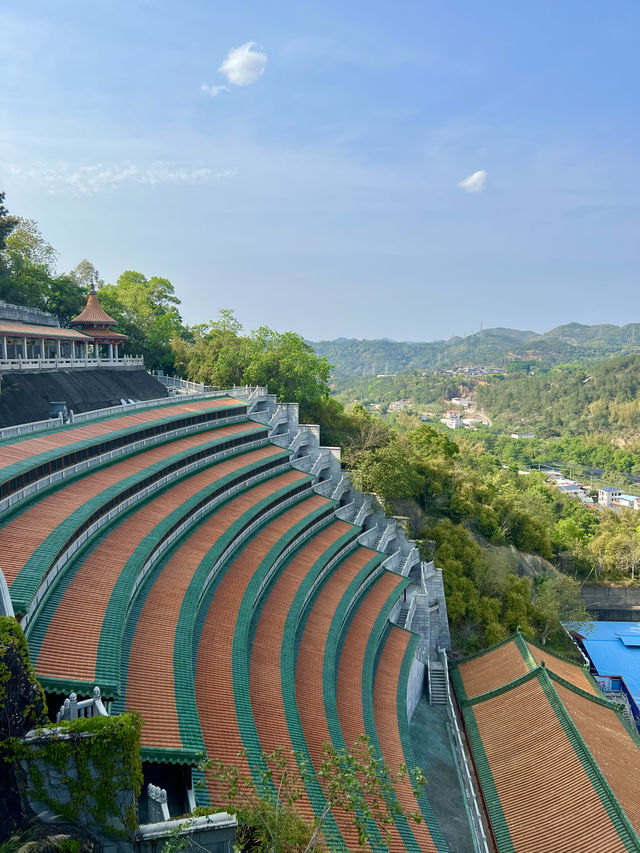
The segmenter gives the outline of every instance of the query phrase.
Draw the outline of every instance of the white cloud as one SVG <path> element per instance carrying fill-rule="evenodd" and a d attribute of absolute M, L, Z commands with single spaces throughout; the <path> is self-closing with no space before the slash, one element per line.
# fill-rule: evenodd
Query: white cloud
<path fill-rule="evenodd" d="M 129 162 L 119 163 L 76 164 L 61 162 L 53 164 L 36 163 L 26 168 L 18 165 L 9 165 L 8 174 L 15 179 L 27 183 L 35 183 L 49 192 L 54 192 L 63 189 L 80 194 L 85 194 L 113 190 L 125 184 L 136 184 L 154 187 L 163 184 L 171 183 L 194 184 L 224 178 L 234 174 L 233 170 L 218 171 L 208 168 L 190 169 L 168 161 L 157 161 L 141 166 Z"/>
<path fill-rule="evenodd" d="M 256 81 L 263 72 L 267 61 L 267 54 L 254 50 L 256 43 L 251 41 L 241 46 L 231 50 L 219 69 L 227 78 L 230 83 L 237 86 L 244 86 Z"/>
<path fill-rule="evenodd" d="M 200 88 L 201 92 L 213 98 L 222 92 L 230 92 L 229 86 L 221 85 L 210 85 L 203 83 Z"/>
<path fill-rule="evenodd" d="M 469 192 L 481 192 L 484 188 L 486 184 L 487 176 L 486 170 L 479 170 L 466 177 L 457 184 L 457 187 Z"/>

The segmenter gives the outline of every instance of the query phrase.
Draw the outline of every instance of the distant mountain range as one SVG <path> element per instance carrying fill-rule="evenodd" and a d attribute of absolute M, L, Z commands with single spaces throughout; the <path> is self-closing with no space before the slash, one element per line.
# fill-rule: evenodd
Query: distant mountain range
<path fill-rule="evenodd" d="M 603 358 L 640 351 L 640 322 L 619 326 L 607 324 L 589 326 L 577 323 L 568 323 L 541 334 L 530 331 L 502 328 L 486 329 L 465 337 L 456 336 L 445 341 L 423 342 L 399 342 L 386 339 L 375 340 L 339 339 L 328 341 L 311 342 L 316 353 L 326 357 L 333 366 L 335 375 L 373 375 L 423 369 L 466 367 L 471 366 L 506 368 L 513 362 L 536 362 L 550 366 L 577 360 Z"/>

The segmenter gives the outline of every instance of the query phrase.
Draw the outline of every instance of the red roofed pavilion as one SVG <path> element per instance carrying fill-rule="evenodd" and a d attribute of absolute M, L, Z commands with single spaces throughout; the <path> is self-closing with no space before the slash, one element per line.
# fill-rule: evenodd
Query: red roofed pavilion
<path fill-rule="evenodd" d="M 85 307 L 81 313 L 70 321 L 71 325 L 77 327 L 92 340 L 96 357 L 100 354 L 99 346 L 105 346 L 108 352 L 104 354 L 110 359 L 118 359 L 118 346 L 128 340 L 128 336 L 114 331 L 113 327 L 118 323 L 100 305 L 94 286 L 92 285 Z"/>

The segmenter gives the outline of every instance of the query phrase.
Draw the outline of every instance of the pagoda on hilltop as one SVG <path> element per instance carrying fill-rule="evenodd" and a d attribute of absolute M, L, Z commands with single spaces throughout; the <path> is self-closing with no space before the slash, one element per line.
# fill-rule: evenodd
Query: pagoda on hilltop
<path fill-rule="evenodd" d="M 126 341 L 129 337 L 113 330 L 117 323 L 100 305 L 94 284 L 92 284 L 87 300 L 86 306 L 80 314 L 70 321 L 70 325 L 77 327 L 82 333 L 92 340 L 95 357 L 118 361 L 119 357 L 118 347 Z"/>

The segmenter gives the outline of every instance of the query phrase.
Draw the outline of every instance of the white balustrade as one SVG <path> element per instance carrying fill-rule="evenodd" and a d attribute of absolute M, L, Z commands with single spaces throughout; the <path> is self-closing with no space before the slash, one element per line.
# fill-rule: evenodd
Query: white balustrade
<path fill-rule="evenodd" d="M 96 686 L 93 689 L 93 694 L 91 698 L 84 700 L 78 701 L 76 694 L 72 692 L 61 707 L 56 716 L 56 721 L 59 722 L 63 720 L 68 721 L 74 720 L 80 718 L 89 718 L 95 716 L 108 716 L 108 713 L 101 699 L 100 687 Z"/>
<path fill-rule="evenodd" d="M 314 489 L 316 493 L 324 497 L 330 498 L 330 496 L 333 490 L 333 486 L 332 482 L 329 478 L 328 480 L 316 482 L 314 485 Z"/>
<path fill-rule="evenodd" d="M 0 359 L 0 371 L 64 370 L 71 369 L 92 369 L 106 367 L 110 368 L 131 369 L 144 368 L 144 361 L 142 357 L 134 356 L 124 356 L 120 358 L 65 358 L 7 359 Z"/>
<path fill-rule="evenodd" d="M 362 526 L 366 517 L 373 513 L 373 509 L 369 500 L 365 497 L 361 506 L 357 513 L 353 523 L 357 526 Z"/>
<path fill-rule="evenodd" d="M 403 565 L 401 572 L 402 575 L 407 576 L 410 574 L 411 569 L 419 560 L 419 553 L 418 549 L 414 545 L 410 550 L 405 559 Z"/>
<path fill-rule="evenodd" d="M 465 792 L 471 820 L 471 827 L 474 834 L 475 848 L 481 853 L 489 853 L 489 849 L 480 810 L 477 799 L 470 769 L 456 713 L 452 699 L 448 671 L 448 663 L 445 649 L 439 649 L 441 659 L 444 671 L 446 685 L 448 714 L 451 727 L 454 736 L 455 752 Z"/>
<path fill-rule="evenodd" d="M 342 506 L 336 507 L 335 513 L 336 517 L 343 521 L 351 521 L 354 513 L 355 507 L 354 501 L 350 501 L 350 502 Z M 335 496 L 333 499 L 335 500 Z"/>

